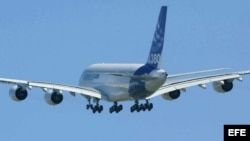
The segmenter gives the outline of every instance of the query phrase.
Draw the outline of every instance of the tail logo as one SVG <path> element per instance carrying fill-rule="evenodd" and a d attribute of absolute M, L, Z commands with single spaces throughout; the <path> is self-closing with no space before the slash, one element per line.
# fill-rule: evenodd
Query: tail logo
<path fill-rule="evenodd" d="M 151 53 L 149 57 L 147 62 L 149 63 L 147 64 L 153 64 L 151 65 L 155 64 L 159 64 L 157 63 L 159 62 L 161 57 L 160 53 Z"/>
<path fill-rule="evenodd" d="M 151 66 L 153 68 L 159 68 L 161 63 L 161 56 L 164 42 L 165 26 L 166 19 L 167 7 L 165 6 L 164 5 L 161 9 L 158 19 L 158 20 L 155 31 L 151 47 L 147 62 L 147 65 Z"/>

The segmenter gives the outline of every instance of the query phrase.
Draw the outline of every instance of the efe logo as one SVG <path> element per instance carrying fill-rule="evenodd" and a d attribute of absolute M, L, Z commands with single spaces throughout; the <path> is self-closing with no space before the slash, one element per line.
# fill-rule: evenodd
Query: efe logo
<path fill-rule="evenodd" d="M 246 129 L 228 129 L 228 136 L 246 136 Z"/>
<path fill-rule="evenodd" d="M 250 125 L 224 125 L 224 141 L 250 141 Z"/>

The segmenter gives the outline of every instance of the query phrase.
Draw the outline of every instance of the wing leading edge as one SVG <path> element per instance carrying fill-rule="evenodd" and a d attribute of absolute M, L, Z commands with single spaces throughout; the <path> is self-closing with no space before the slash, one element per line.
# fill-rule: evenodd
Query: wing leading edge
<path fill-rule="evenodd" d="M 168 79 L 165 84 L 160 87 L 155 93 L 145 99 L 150 99 L 157 96 L 167 93 L 177 90 L 180 90 L 185 89 L 189 87 L 196 86 L 200 86 L 206 89 L 205 84 L 212 82 L 217 82 L 230 79 L 235 79 L 242 80 L 242 75 L 250 74 L 250 70 L 246 70 L 248 71 L 243 71 L 231 73 L 218 74 L 210 75 L 205 75 L 198 77 L 196 76 L 183 79 L 180 79 L 168 82 Z"/>
<path fill-rule="evenodd" d="M 24 80 L 10 79 L 4 78 L 0 78 L 0 83 L 14 84 L 23 86 L 28 88 L 37 87 L 43 89 L 41 90 L 52 89 L 63 91 L 67 91 L 74 94 L 76 93 L 88 96 L 93 97 L 100 99 L 101 99 L 101 93 L 98 91 L 92 88 L 84 87 L 75 86 L 60 84 L 53 83 L 41 82 L 30 81 Z"/>

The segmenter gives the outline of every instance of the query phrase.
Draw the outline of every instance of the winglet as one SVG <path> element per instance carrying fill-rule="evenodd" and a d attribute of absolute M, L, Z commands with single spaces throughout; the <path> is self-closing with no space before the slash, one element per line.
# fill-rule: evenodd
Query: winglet
<path fill-rule="evenodd" d="M 160 68 L 161 60 L 162 57 L 161 56 L 164 43 L 165 27 L 166 18 L 167 10 L 167 6 L 162 6 L 160 12 L 157 24 L 154 35 L 150 51 L 146 65 L 147 65 L 155 69 L 156 68 Z"/>

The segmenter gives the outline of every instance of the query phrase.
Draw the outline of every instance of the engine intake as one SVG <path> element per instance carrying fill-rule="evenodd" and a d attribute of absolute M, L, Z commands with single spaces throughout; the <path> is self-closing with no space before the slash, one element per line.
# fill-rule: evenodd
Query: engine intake
<path fill-rule="evenodd" d="M 213 82 L 213 87 L 216 92 L 223 93 L 231 91 L 233 87 L 233 80 L 223 80 L 225 81 L 217 82 Z"/>
<path fill-rule="evenodd" d="M 180 90 L 176 90 L 168 93 L 166 93 L 161 96 L 166 100 L 174 100 L 178 98 L 179 98 L 180 94 L 181 94 Z"/>
<path fill-rule="evenodd" d="M 9 93 L 10 97 L 15 101 L 21 101 L 27 98 L 28 94 L 27 89 L 26 91 L 26 87 L 23 87 L 18 85 L 14 85 L 10 90 Z"/>
<path fill-rule="evenodd" d="M 48 90 L 45 94 L 45 101 L 50 105 L 55 105 L 59 104 L 63 101 L 63 97 L 62 92 L 55 90 Z"/>

